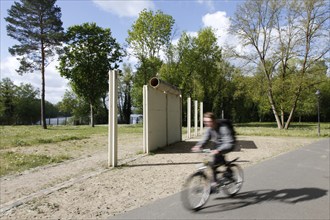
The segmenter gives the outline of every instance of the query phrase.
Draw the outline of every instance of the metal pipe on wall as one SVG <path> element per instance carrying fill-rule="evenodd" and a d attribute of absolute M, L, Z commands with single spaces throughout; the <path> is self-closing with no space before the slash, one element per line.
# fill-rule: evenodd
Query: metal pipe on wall
<path fill-rule="evenodd" d="M 181 95 L 181 91 L 176 87 L 156 77 L 152 77 L 154 78 L 151 78 L 149 84 L 150 82 L 151 87 L 155 88 L 156 89 L 160 90 L 166 93 L 170 93 L 174 95 Z"/>

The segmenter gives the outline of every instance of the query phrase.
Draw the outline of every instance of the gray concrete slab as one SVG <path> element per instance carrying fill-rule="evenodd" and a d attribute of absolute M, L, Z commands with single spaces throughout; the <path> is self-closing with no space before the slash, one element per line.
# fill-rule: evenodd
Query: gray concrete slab
<path fill-rule="evenodd" d="M 212 195 L 210 199 L 203 209 L 197 212 L 191 212 L 183 208 L 181 202 L 179 193 L 157 201 L 148 205 L 111 218 L 109 219 L 310 219 L 330 219 L 329 208 L 329 157 L 330 139 L 326 138 L 288 153 L 273 158 L 244 169 L 245 177 L 245 181 L 241 192 L 232 198 L 227 198 L 221 194 Z"/>

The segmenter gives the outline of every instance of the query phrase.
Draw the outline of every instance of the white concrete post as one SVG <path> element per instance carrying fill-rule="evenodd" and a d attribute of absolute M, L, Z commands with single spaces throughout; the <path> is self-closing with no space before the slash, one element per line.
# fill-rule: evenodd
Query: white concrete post
<path fill-rule="evenodd" d="M 187 100 L 187 138 L 190 139 L 191 137 L 191 100 L 190 96 Z"/>
<path fill-rule="evenodd" d="M 197 137 L 198 133 L 198 102 L 196 99 L 194 102 L 194 136 Z"/>
<path fill-rule="evenodd" d="M 109 111 L 108 118 L 109 116 L 108 133 L 108 166 L 116 167 L 117 165 L 117 155 L 118 151 L 117 140 L 117 111 L 118 89 L 118 70 L 112 70 L 114 71 L 109 71 Z"/>
<path fill-rule="evenodd" d="M 203 113 L 204 115 L 203 110 L 203 102 L 201 102 L 200 105 L 200 135 L 204 134 L 203 133 Z"/>
<path fill-rule="evenodd" d="M 148 138 L 149 138 L 148 136 L 149 132 L 148 127 L 149 129 L 148 122 L 149 124 L 148 115 L 148 87 L 149 86 L 145 85 L 143 87 L 143 152 L 145 153 L 149 153 L 149 148 L 148 143 L 149 145 Z"/>

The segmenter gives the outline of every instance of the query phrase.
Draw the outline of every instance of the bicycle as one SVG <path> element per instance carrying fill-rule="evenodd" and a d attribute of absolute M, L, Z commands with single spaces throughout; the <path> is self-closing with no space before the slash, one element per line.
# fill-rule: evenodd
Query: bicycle
<path fill-rule="evenodd" d="M 212 173 L 212 169 L 209 160 L 204 160 L 199 166 L 196 172 L 190 175 L 185 182 L 181 193 L 181 197 L 184 207 L 189 210 L 196 211 L 200 210 L 204 206 L 208 200 L 210 196 L 211 192 Z M 216 178 L 217 184 L 214 189 L 215 189 L 215 193 L 219 193 L 222 190 L 227 196 L 231 197 L 237 194 L 240 190 L 242 186 L 244 178 L 242 169 L 239 165 L 235 163 L 239 158 L 235 158 L 235 159 L 228 161 L 223 165 L 217 166 L 216 174 Z M 209 155 L 211 151 L 210 149 L 204 149 L 202 152 Z M 220 170 L 221 168 L 225 168 L 225 170 Z"/>

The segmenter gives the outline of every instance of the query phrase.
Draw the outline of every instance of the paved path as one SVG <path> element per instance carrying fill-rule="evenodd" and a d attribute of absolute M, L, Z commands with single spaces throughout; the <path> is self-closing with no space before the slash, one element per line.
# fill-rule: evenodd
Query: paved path
<path fill-rule="evenodd" d="M 281 155 L 245 169 L 245 182 L 241 191 L 235 198 L 226 198 L 221 193 L 212 196 L 204 208 L 198 212 L 192 212 L 185 210 L 182 206 L 179 193 L 157 201 L 151 204 L 111 218 L 109 219 L 311 219 L 330 219 L 329 208 L 329 157 L 330 139 L 326 138 L 312 144 L 303 147 L 297 150 Z"/>

